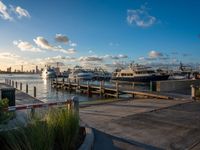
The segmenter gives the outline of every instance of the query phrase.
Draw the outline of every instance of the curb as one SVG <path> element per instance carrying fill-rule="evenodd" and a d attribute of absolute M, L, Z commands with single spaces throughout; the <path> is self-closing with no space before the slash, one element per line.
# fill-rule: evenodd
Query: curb
<path fill-rule="evenodd" d="M 92 128 L 86 127 L 85 128 L 86 135 L 83 143 L 78 149 L 79 150 L 92 150 L 94 141 L 94 134 Z"/>

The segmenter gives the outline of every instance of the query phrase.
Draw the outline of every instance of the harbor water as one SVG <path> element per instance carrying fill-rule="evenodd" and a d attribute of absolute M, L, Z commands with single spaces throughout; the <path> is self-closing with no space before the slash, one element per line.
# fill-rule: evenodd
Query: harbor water
<path fill-rule="evenodd" d="M 99 96 L 95 95 L 91 96 L 93 97 L 88 97 L 87 95 L 75 92 L 70 93 L 70 92 L 61 89 L 57 90 L 56 89 L 51 87 L 51 82 L 53 82 L 49 79 L 44 79 L 38 74 L 0 74 L 0 81 L 1 83 L 5 83 L 5 79 L 8 79 L 13 81 L 18 82 L 18 90 L 19 88 L 19 83 L 22 83 L 22 91 L 25 92 L 26 92 L 26 84 L 28 84 L 28 94 L 32 96 L 34 95 L 34 85 L 36 88 L 36 98 L 37 98 L 42 101 L 47 102 L 58 101 L 62 101 L 70 98 L 74 96 L 78 96 L 80 101 L 87 101 L 101 99 Z M 105 81 L 105 85 L 109 87 L 110 86 L 114 86 L 115 84 L 116 83 L 106 82 Z M 95 81 L 97 82 L 90 82 L 90 84 L 94 84 L 99 85 L 99 82 Z M 120 86 L 122 86 L 125 88 L 129 85 L 124 84 Z M 144 88 L 144 86 L 141 87 Z"/>

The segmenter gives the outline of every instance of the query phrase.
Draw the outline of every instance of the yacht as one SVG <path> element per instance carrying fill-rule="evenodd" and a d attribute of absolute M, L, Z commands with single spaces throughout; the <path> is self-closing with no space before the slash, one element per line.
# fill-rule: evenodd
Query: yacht
<path fill-rule="evenodd" d="M 46 79 L 49 78 L 55 78 L 56 77 L 56 73 L 55 69 L 50 67 L 51 66 L 47 66 L 46 68 L 46 65 L 42 72 L 42 78 Z"/>
<path fill-rule="evenodd" d="M 126 81 L 137 82 L 146 82 L 162 80 L 167 80 L 169 78 L 169 74 L 168 74 L 164 72 L 159 72 L 154 70 L 150 67 L 145 66 L 136 64 L 137 65 L 130 64 L 130 66 L 126 69 L 119 69 L 114 72 L 112 78 L 112 80 Z"/>
<path fill-rule="evenodd" d="M 193 71 L 192 67 L 188 65 L 189 66 L 183 65 L 180 61 L 180 64 L 178 70 L 173 71 L 170 76 L 169 79 L 174 80 L 189 79 L 191 79 L 193 76 Z"/>
<path fill-rule="evenodd" d="M 94 76 L 94 73 L 90 72 L 91 71 L 84 70 L 79 68 L 77 69 L 74 68 L 70 74 L 69 73 L 68 79 L 72 81 L 83 80 L 92 80 Z"/>

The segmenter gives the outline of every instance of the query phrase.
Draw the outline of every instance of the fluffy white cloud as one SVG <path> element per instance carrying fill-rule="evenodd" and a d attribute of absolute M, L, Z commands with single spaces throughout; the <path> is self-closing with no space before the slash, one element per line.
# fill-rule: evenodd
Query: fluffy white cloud
<path fill-rule="evenodd" d="M 43 49 L 47 50 L 56 51 L 68 54 L 72 54 L 76 53 L 76 50 L 72 48 L 67 50 L 63 48 L 60 46 L 54 46 L 50 44 L 49 43 L 46 39 L 40 36 L 38 37 L 35 38 L 37 39 L 33 39 L 33 40 L 37 46 Z"/>
<path fill-rule="evenodd" d="M 25 9 L 24 9 L 19 6 L 18 5 L 15 9 L 15 11 L 19 18 L 26 17 L 30 18 L 30 16 L 29 12 Z"/>
<path fill-rule="evenodd" d="M 31 44 L 29 42 L 18 40 L 20 41 L 13 41 L 13 44 L 17 46 L 21 51 L 25 51 L 36 52 L 42 52 L 42 50 L 38 49 L 40 48 L 35 47 Z"/>
<path fill-rule="evenodd" d="M 55 39 L 56 41 L 61 43 L 65 43 L 65 44 L 69 42 L 69 40 L 67 36 L 60 34 L 56 34 Z"/>
<path fill-rule="evenodd" d="M 0 58 L 3 59 L 13 59 L 20 58 L 20 56 L 9 52 L 4 52 L 0 53 Z"/>
<path fill-rule="evenodd" d="M 0 3 L 0 17 L 5 20 L 12 20 L 12 18 L 9 14 L 7 8 L 7 7 L 1 0 Z"/>
<path fill-rule="evenodd" d="M 126 55 L 120 54 L 116 56 L 109 55 L 105 55 L 104 58 L 109 59 L 121 59 L 128 58 L 128 56 Z"/>
<path fill-rule="evenodd" d="M 44 38 L 40 36 L 38 37 L 35 38 L 37 39 L 33 39 L 33 40 L 37 46 L 42 48 L 43 49 L 51 50 L 55 50 L 58 48 L 56 47 L 55 47 L 49 44 L 49 42 Z"/>
<path fill-rule="evenodd" d="M 94 56 L 87 56 L 85 57 L 81 57 L 80 56 L 79 61 L 86 61 L 91 62 L 89 61 L 96 62 L 102 62 L 103 60 L 103 58 L 102 57 Z"/>
<path fill-rule="evenodd" d="M 160 52 L 158 52 L 153 50 L 149 52 L 148 56 L 151 58 L 155 58 L 162 57 L 164 55 Z"/>
<path fill-rule="evenodd" d="M 150 15 L 145 7 L 146 6 L 142 6 L 140 9 L 130 10 L 131 9 L 127 10 L 127 20 L 128 24 L 133 25 L 135 25 L 141 27 L 149 27 L 153 25 L 156 21 L 156 17 Z"/>
<path fill-rule="evenodd" d="M 73 48 L 69 48 L 68 50 L 62 49 L 60 49 L 60 53 L 61 52 L 68 54 L 75 54 L 77 51 Z"/>

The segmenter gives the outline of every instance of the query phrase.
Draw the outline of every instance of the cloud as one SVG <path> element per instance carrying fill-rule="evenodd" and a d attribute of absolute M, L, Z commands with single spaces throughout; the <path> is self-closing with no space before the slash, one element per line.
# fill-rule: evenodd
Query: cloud
<path fill-rule="evenodd" d="M 81 57 L 80 56 L 79 61 L 86 61 L 91 62 L 89 61 L 96 62 L 102 62 L 103 60 L 103 58 L 102 57 L 94 56 L 87 56 L 85 57 Z"/>
<path fill-rule="evenodd" d="M 37 52 L 42 52 L 42 50 L 38 49 L 40 48 L 35 47 L 31 44 L 28 42 L 19 40 L 17 41 L 13 41 L 14 46 L 15 45 L 22 51 Z"/>
<path fill-rule="evenodd" d="M 76 47 L 77 45 L 78 44 L 71 41 L 69 41 L 69 45 L 72 47 Z"/>
<path fill-rule="evenodd" d="M 145 6 L 141 6 L 141 8 L 140 9 L 130 10 L 132 9 L 127 10 L 127 20 L 128 24 L 133 25 L 135 25 L 139 27 L 149 27 L 153 25 L 153 23 L 154 25 L 156 21 L 156 17 L 150 15 L 147 10 Z"/>
<path fill-rule="evenodd" d="M 33 40 L 37 46 L 42 48 L 43 49 L 51 50 L 55 50 L 58 48 L 56 47 L 55 47 L 49 44 L 49 42 L 44 38 L 40 36 L 38 37 L 35 38 L 37 39 L 33 39 Z"/>
<path fill-rule="evenodd" d="M 30 16 L 29 12 L 25 9 L 24 9 L 19 6 L 18 5 L 15 9 L 15 11 L 18 16 L 18 18 L 20 18 L 25 17 L 30 18 Z"/>
<path fill-rule="evenodd" d="M 9 52 L 4 52 L 0 53 L 0 58 L 3 59 L 11 59 L 20 58 L 20 56 Z"/>
<path fill-rule="evenodd" d="M 116 56 L 109 55 L 105 55 L 104 58 L 109 59 L 121 59 L 128 58 L 128 56 L 126 55 L 120 54 Z"/>
<path fill-rule="evenodd" d="M 43 49 L 47 50 L 56 51 L 68 54 L 72 54 L 76 53 L 76 50 L 73 48 L 71 48 L 67 50 L 63 48 L 60 46 L 54 46 L 50 44 L 49 43 L 44 37 L 38 36 L 40 37 L 36 37 L 36 39 L 33 39 L 33 40 L 37 46 Z"/>
<path fill-rule="evenodd" d="M 0 3 L 0 17 L 5 20 L 12 20 L 12 18 L 9 14 L 7 8 L 7 7 L 1 0 Z"/>
<path fill-rule="evenodd" d="M 157 52 L 153 50 L 149 52 L 148 56 L 151 58 L 156 58 L 164 56 L 163 55 L 161 52 Z"/>
<path fill-rule="evenodd" d="M 67 44 L 69 41 L 68 37 L 64 35 L 60 34 L 56 34 L 55 39 L 57 42 L 63 43 Z"/>
<path fill-rule="evenodd" d="M 69 48 L 68 50 L 62 49 L 60 49 L 60 53 L 61 52 L 68 54 L 75 54 L 77 51 L 73 48 Z"/>

